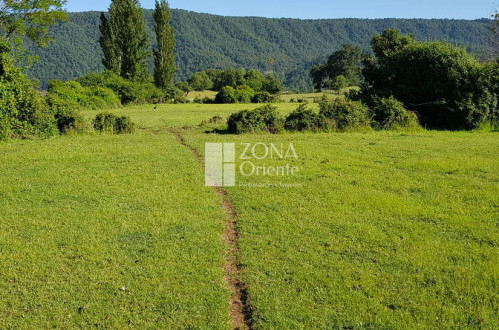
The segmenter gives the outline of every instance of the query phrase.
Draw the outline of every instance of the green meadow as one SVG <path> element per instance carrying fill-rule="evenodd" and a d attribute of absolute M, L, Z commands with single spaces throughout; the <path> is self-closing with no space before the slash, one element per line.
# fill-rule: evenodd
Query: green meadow
<path fill-rule="evenodd" d="M 132 106 L 111 111 L 128 115 L 138 124 L 137 132 L 127 135 L 74 135 L 42 140 L 15 140 L 0 142 L 0 328 L 149 328 L 232 329 L 229 303 L 232 293 L 223 277 L 227 248 L 223 238 L 228 216 L 217 190 L 204 186 L 204 144 L 210 142 L 236 143 L 238 153 L 245 143 L 272 143 L 285 149 L 293 143 L 298 159 L 273 159 L 257 160 L 263 166 L 280 166 L 288 162 L 300 169 L 296 177 L 238 177 L 237 186 L 224 188 L 237 216 L 239 275 L 247 289 L 252 327 L 264 329 L 461 328 L 498 328 L 499 234 L 499 133 L 425 131 L 350 133 L 302 133 L 225 135 L 212 133 L 199 123 L 216 115 L 226 119 L 230 114 L 256 105 L 181 104 Z M 296 103 L 275 104 L 283 115 L 295 110 Z M 95 117 L 96 112 L 86 111 L 87 120 Z M 181 145 L 172 130 L 184 137 Z M 236 158 L 236 169 L 243 161 Z"/>

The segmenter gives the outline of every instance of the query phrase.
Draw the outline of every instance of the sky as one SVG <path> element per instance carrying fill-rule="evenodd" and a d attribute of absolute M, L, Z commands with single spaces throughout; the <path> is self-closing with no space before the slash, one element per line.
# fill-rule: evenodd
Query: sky
<path fill-rule="evenodd" d="M 205 13 L 229 16 L 246 16 L 283 17 L 309 19 L 332 18 L 439 18 L 472 19 L 490 17 L 499 7 L 499 0 L 413 0 L 409 1 L 403 0 L 281 0 L 254 0 L 250 1 L 232 0 L 169 0 L 170 7 Z M 111 0 L 68 0 L 66 8 L 71 12 L 80 11 L 105 11 L 109 6 Z M 142 7 L 150 9 L 154 7 L 154 0 L 141 0 Z"/>

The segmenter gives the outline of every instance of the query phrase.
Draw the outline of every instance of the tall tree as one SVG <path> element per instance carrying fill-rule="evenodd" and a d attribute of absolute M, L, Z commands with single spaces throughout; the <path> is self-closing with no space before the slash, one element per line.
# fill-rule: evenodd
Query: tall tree
<path fill-rule="evenodd" d="M 120 74 L 121 55 L 117 47 L 115 35 L 110 22 L 104 13 L 101 13 L 99 30 L 100 28 L 101 35 L 99 39 L 99 42 L 103 52 L 102 62 L 105 68 L 118 74 Z"/>
<path fill-rule="evenodd" d="M 157 87 L 163 89 L 172 84 L 174 74 L 176 70 L 175 65 L 175 57 L 174 50 L 176 43 L 174 32 L 174 28 L 170 25 L 171 15 L 168 3 L 164 0 L 160 2 L 156 0 L 155 9 L 153 16 L 155 21 L 155 29 L 158 45 L 158 49 L 154 51 L 154 80 Z"/>
<path fill-rule="evenodd" d="M 107 42 L 113 42 L 115 47 L 103 49 L 107 62 L 106 56 L 115 56 L 109 63 L 109 68 L 114 69 L 118 68 L 120 75 L 127 79 L 139 81 L 147 80 L 150 75 L 147 69 L 147 60 L 149 53 L 149 39 L 146 31 L 144 18 L 142 9 L 138 0 L 113 0 L 109 9 L 110 18 L 109 22 L 101 25 L 105 33 L 108 33 L 105 24 L 109 24 L 109 30 L 111 33 L 102 35 L 103 40 Z"/>
<path fill-rule="evenodd" d="M 332 84 L 338 76 L 343 76 L 348 81 L 348 85 L 352 86 L 354 85 L 358 85 L 361 71 L 360 65 L 362 57 L 362 52 L 360 48 L 356 46 L 345 44 L 342 48 L 331 55 L 325 65 L 316 66 L 312 68 L 311 73 L 316 89 L 330 88 Z"/>

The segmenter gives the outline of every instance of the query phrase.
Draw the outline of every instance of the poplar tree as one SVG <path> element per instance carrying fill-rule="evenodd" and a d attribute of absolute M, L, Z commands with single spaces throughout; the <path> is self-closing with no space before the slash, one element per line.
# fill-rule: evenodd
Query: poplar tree
<path fill-rule="evenodd" d="M 110 19 L 101 20 L 101 44 L 104 54 L 103 62 L 106 67 L 111 70 L 116 71 L 124 78 L 137 81 L 145 81 L 149 77 L 149 73 L 147 69 L 147 60 L 149 53 L 149 39 L 147 33 L 142 9 L 138 0 L 113 0 L 109 9 Z"/>
<path fill-rule="evenodd" d="M 110 22 L 104 13 L 101 13 L 100 22 L 101 22 L 99 28 L 100 28 L 101 36 L 99 42 L 103 52 L 102 62 L 105 68 L 118 74 L 120 74 L 120 67 L 121 55 L 117 47 L 115 37 Z"/>
<path fill-rule="evenodd" d="M 176 70 L 175 65 L 175 59 L 174 50 L 176 43 L 174 35 L 174 28 L 170 25 L 171 17 L 170 9 L 166 0 L 156 1 L 155 10 L 153 17 L 155 21 L 155 29 L 158 45 L 158 49 L 154 51 L 154 80 L 157 87 L 163 89 L 172 84 L 174 74 Z"/>

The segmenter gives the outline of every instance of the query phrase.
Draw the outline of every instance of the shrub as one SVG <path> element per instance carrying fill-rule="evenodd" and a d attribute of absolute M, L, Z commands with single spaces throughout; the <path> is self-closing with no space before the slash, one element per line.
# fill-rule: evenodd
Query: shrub
<path fill-rule="evenodd" d="M 232 114 L 227 121 L 228 127 L 228 131 L 232 133 L 238 134 L 250 132 L 262 132 L 277 133 L 282 131 L 284 127 L 284 120 L 277 110 L 277 108 L 270 105 L 266 105 L 251 111 L 245 110 Z"/>
<path fill-rule="evenodd" d="M 391 97 L 389 98 L 383 98 L 375 103 L 372 109 L 374 116 L 373 118 L 376 128 L 383 129 L 412 128 L 419 127 L 418 117 L 412 112 L 407 110 L 402 103 L 398 101 L 395 98 Z"/>
<path fill-rule="evenodd" d="M 492 113 L 496 111 L 498 94 L 490 84 L 493 73 L 489 71 L 490 66 L 481 64 L 464 48 L 444 42 L 428 42 L 420 43 L 415 41 L 410 37 L 401 36 L 400 31 L 388 30 L 382 35 L 374 38 L 372 44 L 376 58 L 365 58 L 363 71 L 364 81 L 361 87 L 361 96 L 366 102 L 373 99 L 393 96 L 405 104 L 408 109 L 416 112 L 425 126 L 443 129 L 474 129 L 491 118 Z"/>
<path fill-rule="evenodd" d="M 35 136 L 44 137 L 57 134 L 57 128 L 54 113 L 40 93 L 33 88 L 33 83 L 28 78 L 20 69 L 15 67 L 13 59 L 5 52 L 0 51 L 0 139 L 4 139 L 12 137 L 22 137 Z M 3 45 L 0 41 L 0 49 Z"/>
<path fill-rule="evenodd" d="M 95 130 L 101 133 L 118 134 L 128 133 L 132 133 L 135 127 L 135 125 L 130 118 L 125 116 L 119 117 L 111 113 L 106 112 L 102 112 L 97 115 L 93 121 L 93 126 Z"/>
<path fill-rule="evenodd" d="M 77 105 L 72 102 L 66 101 L 58 97 L 52 96 L 47 96 L 47 99 L 53 111 L 54 111 L 57 128 L 58 128 L 60 133 L 65 133 L 71 131 L 81 132 L 87 128 L 86 123 L 82 115 L 78 109 Z"/>
<path fill-rule="evenodd" d="M 217 126 L 221 125 L 224 121 L 222 117 L 218 116 L 214 116 L 208 120 L 203 120 L 200 125 L 202 127 L 211 126 L 209 127 Z"/>
<path fill-rule="evenodd" d="M 210 104 L 214 103 L 214 100 L 209 97 L 204 97 L 201 99 L 201 103 L 206 104 Z"/>
<path fill-rule="evenodd" d="M 97 86 L 111 89 L 119 98 L 122 104 L 133 104 L 156 103 L 161 99 L 166 96 L 167 93 L 171 93 L 170 89 L 164 92 L 157 88 L 152 82 L 140 83 L 131 81 L 123 78 L 111 71 L 104 71 L 100 73 L 91 73 L 77 79 L 77 82 L 84 86 Z"/>
<path fill-rule="evenodd" d="M 223 104 L 236 103 L 236 98 L 235 91 L 232 87 L 228 86 L 222 88 L 220 92 L 216 95 L 215 102 L 216 103 Z"/>
<path fill-rule="evenodd" d="M 177 82 L 176 84 L 175 82 L 175 87 L 179 90 L 183 92 L 183 93 L 187 95 L 191 90 L 192 92 L 192 88 L 188 82 Z"/>
<path fill-rule="evenodd" d="M 177 97 L 185 96 L 185 93 L 181 90 L 174 86 L 169 86 L 171 87 L 166 88 L 163 94 L 164 94 L 164 98 L 163 101 L 167 102 L 173 100 Z"/>
<path fill-rule="evenodd" d="M 262 88 L 264 92 L 265 91 L 271 94 L 276 94 L 282 91 L 283 91 L 284 87 L 281 81 L 280 81 L 273 76 L 268 74 L 263 82 Z"/>
<path fill-rule="evenodd" d="M 371 121 L 370 113 L 368 108 L 360 102 L 349 101 L 337 99 L 330 101 L 324 98 L 319 102 L 320 114 L 334 123 L 337 128 L 341 130 L 357 129 L 370 127 Z"/>
<path fill-rule="evenodd" d="M 56 104 L 65 103 L 72 108 L 81 109 L 91 109 L 93 110 L 119 107 L 121 103 L 119 99 L 111 89 L 98 86 L 83 86 L 79 83 L 75 81 L 62 82 L 53 79 L 49 84 L 48 94 L 47 96 L 49 104 Z"/>
<path fill-rule="evenodd" d="M 238 87 L 235 91 L 235 97 L 238 103 L 251 103 L 252 99 L 255 95 L 255 91 L 250 87 L 246 85 L 243 85 Z"/>
<path fill-rule="evenodd" d="M 253 97 L 251 101 L 253 102 L 251 103 L 271 103 L 275 101 L 275 97 L 269 93 L 267 92 L 257 92 Z"/>
<path fill-rule="evenodd" d="M 313 131 L 324 130 L 328 130 L 330 126 L 327 119 L 322 115 L 318 114 L 307 108 L 308 105 L 302 104 L 294 111 L 287 116 L 285 123 L 285 127 L 287 130 L 298 131 L 304 131 L 309 130 Z"/>
<path fill-rule="evenodd" d="M 176 104 L 185 104 L 190 103 L 190 100 L 184 95 L 176 95 L 173 100 L 173 103 Z"/>

